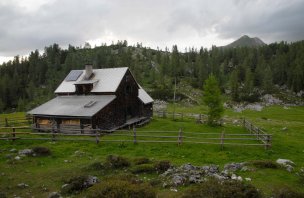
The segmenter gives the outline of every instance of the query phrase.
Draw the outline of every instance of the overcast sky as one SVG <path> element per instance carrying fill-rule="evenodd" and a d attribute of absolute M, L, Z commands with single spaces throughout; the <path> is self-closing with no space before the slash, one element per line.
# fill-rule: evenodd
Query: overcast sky
<path fill-rule="evenodd" d="M 290 42 L 304 39 L 304 0 L 298 0 L 178 0 L 57 0 L 0 0 L 0 63 L 16 55 L 23 56 L 36 49 L 42 50 L 46 46 L 56 43 L 65 48 L 69 43 L 77 47 L 87 42 L 91 42 L 92 46 L 119 40 L 127 40 L 130 45 L 140 41 L 145 46 L 164 49 L 167 45 L 170 50 L 173 44 L 177 44 L 180 51 L 186 47 L 193 46 L 199 49 L 201 46 L 209 48 L 213 45 L 219 46 L 227 44 L 245 34 L 254 37 L 258 37 L 267 43 L 284 40 Z"/>

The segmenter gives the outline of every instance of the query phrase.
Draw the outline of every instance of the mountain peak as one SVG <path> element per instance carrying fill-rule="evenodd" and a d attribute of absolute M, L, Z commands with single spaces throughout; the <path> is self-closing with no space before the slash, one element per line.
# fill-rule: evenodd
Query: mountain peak
<path fill-rule="evenodd" d="M 258 47 L 266 45 L 260 38 L 256 37 L 252 38 L 247 35 L 244 35 L 235 41 L 223 47 L 227 48 L 244 47 Z"/>

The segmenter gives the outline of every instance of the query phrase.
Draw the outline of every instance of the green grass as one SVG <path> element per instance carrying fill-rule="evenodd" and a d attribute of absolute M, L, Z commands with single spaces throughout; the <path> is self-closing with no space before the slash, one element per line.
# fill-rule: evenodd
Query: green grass
<path fill-rule="evenodd" d="M 223 167 L 224 163 L 250 161 L 268 159 L 274 161 L 279 158 L 284 158 L 292 160 L 296 163 L 295 171 L 290 173 L 283 169 L 267 169 L 259 168 L 251 172 L 239 172 L 240 176 L 252 178 L 252 184 L 268 195 L 273 189 L 286 185 L 295 190 L 304 192 L 303 183 L 300 183 L 299 178 L 296 173 L 300 168 L 304 166 L 304 149 L 303 145 L 304 133 L 304 107 L 290 107 L 290 109 L 284 109 L 280 106 L 266 107 L 262 112 L 251 111 L 247 110 L 239 114 L 229 110 L 224 113 L 231 120 L 245 117 L 262 128 L 268 133 L 273 134 L 273 145 L 271 149 L 266 150 L 262 147 L 226 146 L 221 150 L 219 145 L 191 144 L 183 144 L 179 146 L 175 143 L 142 143 L 134 144 L 131 142 L 102 142 L 98 145 L 93 142 L 72 142 L 60 141 L 56 142 L 32 140 L 32 141 L 18 140 L 14 142 L 5 141 L 1 141 L 0 152 L 0 192 L 5 192 L 10 198 L 15 194 L 22 197 L 31 197 L 31 195 L 42 197 L 46 197 L 51 191 L 59 191 L 64 179 L 81 174 L 94 174 L 101 178 L 110 173 L 83 169 L 90 164 L 97 161 L 105 161 L 106 156 L 110 154 L 120 155 L 132 159 L 140 157 L 146 157 L 152 160 L 170 160 L 173 165 L 180 165 L 186 163 L 191 163 L 195 165 L 217 164 Z M 170 118 L 165 119 L 155 118 L 152 122 L 144 127 L 136 130 L 139 135 L 143 131 L 177 131 L 181 128 L 185 131 L 220 133 L 225 129 L 225 133 L 247 133 L 243 128 L 228 123 L 223 127 L 217 127 L 215 128 L 200 124 L 196 124 L 194 119 L 189 119 L 179 120 L 174 121 Z M 18 150 L 26 148 L 31 148 L 37 146 L 42 146 L 47 147 L 52 151 L 52 155 L 47 157 L 29 157 L 23 158 L 19 161 L 7 159 L 7 155 L 16 156 L 16 153 L 12 153 L 8 150 L 14 148 Z M 176 112 L 185 112 L 206 113 L 200 107 L 194 106 L 189 109 L 176 105 Z M 170 191 L 165 189 L 159 188 L 159 196 L 164 197 L 172 195 Z M 0 115 L 0 121 L 5 117 L 20 117 L 25 113 L 16 113 L 14 114 L 4 114 Z M 30 184 L 29 188 L 21 189 L 16 185 L 20 183 Z M 143 174 L 139 176 L 145 178 L 155 178 L 156 175 Z M 81 151 L 85 153 L 83 156 L 76 155 L 74 151 Z M 282 127 L 287 127 L 287 130 L 283 131 Z M 79 195 L 79 198 L 86 193 Z M 108 138 L 118 138 L 113 136 Z M 132 133 L 132 130 L 126 133 Z M 67 164 L 64 160 L 68 160 Z"/>

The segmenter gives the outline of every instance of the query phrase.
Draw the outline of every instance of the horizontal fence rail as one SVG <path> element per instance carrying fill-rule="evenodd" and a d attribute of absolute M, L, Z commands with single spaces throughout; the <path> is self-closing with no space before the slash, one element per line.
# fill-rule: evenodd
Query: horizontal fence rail
<path fill-rule="evenodd" d="M 272 146 L 272 135 L 267 133 L 244 118 L 242 122 L 243 127 L 251 133 L 240 134 L 226 133 L 224 131 L 221 133 L 185 131 L 181 129 L 174 131 L 164 131 L 139 130 L 133 126 L 134 127 L 127 130 L 111 130 L 93 129 L 88 127 L 84 128 L 76 127 L 72 125 L 66 128 L 62 128 L 58 129 L 54 126 L 46 125 L 37 129 L 33 124 L 31 128 L 32 119 L 31 115 L 26 117 L 10 118 L 0 118 L 0 140 L 7 140 L 11 141 L 22 140 L 39 140 L 62 141 L 92 141 L 97 143 L 102 142 L 123 142 L 144 143 L 175 143 L 179 145 L 184 144 L 202 144 L 219 145 L 222 149 L 224 145 L 241 146 L 263 146 L 266 150 Z M 185 117 L 194 118 L 198 120 L 206 119 L 206 115 L 190 113 L 173 113 L 159 110 L 155 116 L 163 117 L 170 116 L 177 118 L 179 117 L 183 119 Z"/>

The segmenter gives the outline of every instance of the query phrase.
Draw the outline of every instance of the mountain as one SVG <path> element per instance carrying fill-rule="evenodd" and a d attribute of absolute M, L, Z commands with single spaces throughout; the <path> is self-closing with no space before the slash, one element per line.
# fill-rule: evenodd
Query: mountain
<path fill-rule="evenodd" d="M 266 45 L 261 39 L 257 37 L 251 38 L 249 36 L 245 35 L 241 37 L 237 40 L 225 46 L 222 47 L 227 48 L 244 47 L 258 47 Z"/>

